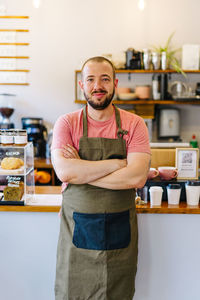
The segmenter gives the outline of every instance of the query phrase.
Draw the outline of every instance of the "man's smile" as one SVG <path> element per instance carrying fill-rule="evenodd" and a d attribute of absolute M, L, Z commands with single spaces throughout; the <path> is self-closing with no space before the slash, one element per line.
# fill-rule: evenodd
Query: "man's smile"
<path fill-rule="evenodd" d="M 98 98 L 100 98 L 104 96 L 107 92 L 105 91 L 94 91 L 93 93 L 92 91 L 92 96 L 94 96 Z"/>

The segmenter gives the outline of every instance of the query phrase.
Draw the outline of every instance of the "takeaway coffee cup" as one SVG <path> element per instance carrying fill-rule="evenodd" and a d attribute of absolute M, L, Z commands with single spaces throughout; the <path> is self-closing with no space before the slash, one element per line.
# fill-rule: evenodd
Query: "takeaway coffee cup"
<path fill-rule="evenodd" d="M 150 168 L 148 175 L 148 179 L 152 179 L 158 176 L 159 175 L 159 171 L 155 168 Z"/>
<path fill-rule="evenodd" d="M 188 205 L 198 206 L 199 205 L 200 191 L 200 181 L 188 181 L 185 183 L 186 195 L 186 200 Z"/>
<path fill-rule="evenodd" d="M 169 184 L 167 187 L 168 204 L 173 205 L 178 205 L 180 201 L 181 187 L 181 185 L 179 184 Z"/>
<path fill-rule="evenodd" d="M 158 167 L 159 174 L 161 178 L 161 179 L 166 180 L 170 180 L 177 177 L 178 173 L 178 171 L 175 167 L 165 166 L 160 166 L 162 167 Z"/>
<path fill-rule="evenodd" d="M 150 196 L 150 205 L 153 206 L 160 206 L 162 201 L 162 197 L 163 191 L 162 187 L 158 186 L 151 186 L 149 190 Z"/>

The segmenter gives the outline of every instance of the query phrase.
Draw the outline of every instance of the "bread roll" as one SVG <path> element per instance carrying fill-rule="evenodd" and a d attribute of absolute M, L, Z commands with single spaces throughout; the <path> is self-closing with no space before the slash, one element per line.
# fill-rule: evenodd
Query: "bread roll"
<path fill-rule="evenodd" d="M 14 157 L 5 157 L 1 162 L 1 168 L 4 169 L 9 170 L 18 169 L 24 165 L 24 161 L 23 163 L 22 159 Z"/>

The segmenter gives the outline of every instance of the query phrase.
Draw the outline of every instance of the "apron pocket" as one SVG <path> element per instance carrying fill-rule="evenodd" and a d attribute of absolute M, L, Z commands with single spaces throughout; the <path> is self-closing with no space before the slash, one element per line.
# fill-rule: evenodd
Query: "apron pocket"
<path fill-rule="evenodd" d="M 75 224 L 73 239 L 73 244 L 78 248 L 94 250 L 111 250 L 125 248 L 129 245 L 130 241 L 130 232 L 129 211 L 123 211 L 125 212 L 113 213 L 100 213 L 94 214 L 73 212 L 73 217 Z"/>
<path fill-rule="evenodd" d="M 108 213 L 106 219 L 106 249 L 109 250 L 119 249 L 128 247 L 130 240 L 131 233 L 130 231 L 129 210 L 126 211 L 117 213 Z"/>

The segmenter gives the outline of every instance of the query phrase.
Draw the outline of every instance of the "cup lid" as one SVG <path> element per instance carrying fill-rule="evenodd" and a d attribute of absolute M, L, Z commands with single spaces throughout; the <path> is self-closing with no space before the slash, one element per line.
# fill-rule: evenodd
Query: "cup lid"
<path fill-rule="evenodd" d="M 180 189 L 181 187 L 181 185 L 179 184 L 169 184 L 167 187 L 167 188 L 172 189 Z"/>
<path fill-rule="evenodd" d="M 186 184 L 192 186 L 200 186 L 200 181 L 187 181 Z"/>
<path fill-rule="evenodd" d="M 163 190 L 161 186 L 151 186 L 149 190 Z"/>

